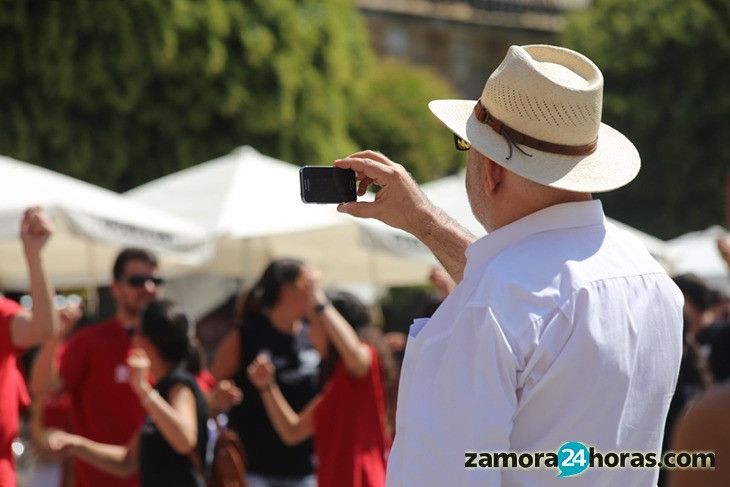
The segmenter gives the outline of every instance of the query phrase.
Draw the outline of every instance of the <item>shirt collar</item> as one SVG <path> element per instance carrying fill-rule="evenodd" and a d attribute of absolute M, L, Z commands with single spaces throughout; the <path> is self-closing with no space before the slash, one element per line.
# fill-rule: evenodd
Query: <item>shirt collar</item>
<path fill-rule="evenodd" d="M 503 250 L 515 243 L 533 234 L 554 230 L 605 224 L 605 219 L 602 204 L 599 200 L 564 203 L 545 208 L 497 229 L 474 242 L 466 250 L 467 263 L 465 270 L 465 276 L 469 274 L 472 270 L 486 263 Z"/>

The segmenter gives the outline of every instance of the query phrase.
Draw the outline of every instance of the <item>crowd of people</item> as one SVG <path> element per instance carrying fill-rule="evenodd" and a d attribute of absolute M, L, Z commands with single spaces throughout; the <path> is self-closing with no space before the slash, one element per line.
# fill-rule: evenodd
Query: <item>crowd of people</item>
<path fill-rule="evenodd" d="M 26 216 L 22 232 L 31 271 L 32 314 L 5 297 L 0 303 L 12 331 L 17 330 L 19 339 L 8 344 L 7 366 L 13 374 L 1 383 L 14 390 L 0 401 L 15 422 L 7 425 L 2 486 L 14 484 L 10 443 L 18 431 L 19 396 L 15 389 L 25 385 L 14 358 L 24 349 L 39 346 L 27 376 L 33 400 L 29 423 L 40 466 L 29 474 L 27 486 L 163 485 L 204 486 L 211 445 L 209 420 L 225 412 L 229 429 L 237 433 L 244 445 L 247 486 L 384 486 L 387 451 L 392 441 L 397 371 L 391 350 L 378 328 L 372 326 L 369 308 L 355 296 L 345 291 L 324 293 L 317 270 L 296 259 L 272 260 L 258 281 L 244 293 L 244 304 L 229 335 L 220 342 L 208 370 L 195 337 L 195 324 L 180 305 L 163 299 L 164 278 L 159 275 L 156 255 L 146 250 L 130 247 L 119 252 L 112 270 L 111 293 L 117 306 L 114 316 L 100 323 L 77 326 L 82 311 L 77 306 L 55 311 L 52 290 L 43 273 L 40 250 L 53 231 L 40 209 L 31 209 Z M 44 463 L 56 467 L 49 472 L 43 469 Z"/>
<path fill-rule="evenodd" d="M 11 443 L 19 428 L 18 411 L 28 400 L 16 359 L 24 349 L 40 346 L 29 376 L 32 401 L 30 424 L 34 443 L 49 466 L 61 460 L 61 486 L 206 486 L 208 465 L 216 461 L 214 438 L 222 432 L 210 423 L 224 415 L 243 445 L 246 473 L 233 481 L 252 487 L 381 487 L 430 486 L 558 486 L 567 482 L 547 468 L 471 468 L 469 455 L 556 452 L 579 442 L 605 452 L 657 452 L 667 449 L 716 452 L 718 469 L 671 471 L 659 481 L 674 487 L 727 485 L 729 476 L 720 467 L 727 448 L 728 385 L 729 368 L 730 299 L 691 275 L 671 279 L 638 241 L 606 221 L 601 202 L 591 195 L 627 185 L 639 172 L 640 157 L 630 140 L 600 121 L 604 80 L 597 66 L 579 53 L 552 45 L 512 46 L 477 100 L 437 100 L 429 108 L 454 134 L 456 149 L 468 151 L 466 189 L 474 215 L 489 234 L 478 240 L 427 199 L 405 168 L 378 152 L 362 151 L 334 162 L 337 167 L 356 171 L 361 196 L 372 183 L 380 187 L 376 201 L 343 203 L 337 210 L 355 217 L 374 218 L 419 237 L 444 266 L 430 276 L 441 296 L 403 335 L 384 335 L 373 324 L 367 307 L 349 292 L 324 292 L 318 269 L 295 259 L 275 259 L 245 293 L 231 327 L 208 364 L 195 338 L 195 324 L 181 304 L 165 300 L 156 256 L 145 249 L 124 248 L 114 263 L 110 288 L 116 307 L 114 315 L 101 323 L 78 327 L 79 309 L 55 310 L 53 289 L 43 269 L 43 249 L 54 230 L 39 207 L 25 212 L 20 233 L 28 266 L 33 310 L 25 310 L 9 299 L 0 298 L 0 487 L 15 486 Z M 588 468 L 581 451 L 571 446 L 571 467 L 581 466 L 579 485 L 656 485 L 659 468 Z M 722 240 L 717 249 L 730 264 L 730 246 Z M 405 348 L 399 372 L 392 352 Z"/>

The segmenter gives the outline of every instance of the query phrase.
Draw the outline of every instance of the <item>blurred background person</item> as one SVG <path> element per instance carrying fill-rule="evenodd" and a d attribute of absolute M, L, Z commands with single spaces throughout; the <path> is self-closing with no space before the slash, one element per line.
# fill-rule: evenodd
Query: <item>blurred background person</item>
<path fill-rule="evenodd" d="M 129 385 L 139 404 L 146 412 L 144 423 L 129 442 L 124 446 L 96 442 L 88 438 L 58 430 L 49 432 L 47 441 L 52 450 L 71 454 L 114 476 L 127 477 L 138 471 L 141 486 L 159 486 L 163 485 L 201 487 L 206 484 L 197 466 L 205 457 L 208 436 L 207 427 L 208 412 L 205 398 L 192 375 L 185 370 L 185 362 L 194 353 L 191 339 L 193 325 L 181 308 L 168 301 L 153 301 L 146 307 L 140 328 L 134 339 L 135 348 L 127 361 L 131 371 Z M 154 379 L 154 389 L 149 385 L 148 374 Z"/>
<path fill-rule="evenodd" d="M 721 383 L 730 379 L 730 320 L 728 304 L 730 300 L 727 295 L 718 291 L 713 308 L 714 322 L 701 330 L 697 336 L 697 340 L 707 351 L 709 364 L 716 382 Z M 721 237 L 717 242 L 718 252 L 730 271 L 730 242 Z"/>
<path fill-rule="evenodd" d="M 130 371 L 127 361 L 132 345 L 131 337 L 139 329 L 142 313 L 146 306 L 161 295 L 164 281 L 158 272 L 158 262 L 156 256 L 145 249 L 127 248 L 120 252 L 114 263 L 111 290 L 116 306 L 115 315 L 102 323 L 86 326 L 65 341 L 61 334 L 57 334 L 43 346 L 35 360 L 31 389 L 42 396 L 66 390 L 70 397 L 73 432 L 96 442 L 120 445 L 127 444 L 142 424 L 146 414 L 133 390 L 129 387 Z M 75 461 L 74 485 L 78 487 L 134 487 L 139 484 L 136 476 L 124 478 L 113 476 L 82 460 Z"/>
<path fill-rule="evenodd" d="M 730 384 L 713 387 L 695 399 L 687 411 L 678 422 L 671 444 L 671 451 L 708 452 L 714 452 L 716 456 L 715 469 L 676 469 L 669 472 L 669 487 L 725 487 L 730 485 L 730 469 L 726 460 L 730 454 Z"/>
<path fill-rule="evenodd" d="M 24 350 L 38 345 L 45 340 L 59 328 L 59 319 L 53 304 L 54 291 L 46 276 L 43 265 L 42 251 L 53 232 L 52 225 L 40 208 L 34 206 L 25 212 L 21 224 L 20 235 L 29 272 L 30 292 L 33 302 L 32 311 L 25 310 L 17 303 L 0 295 L 0 486 L 12 487 L 16 485 L 13 456 L 11 445 L 19 430 L 19 411 L 21 403 L 21 391 L 25 391 L 25 385 L 17 366 L 17 358 Z"/>
<path fill-rule="evenodd" d="M 378 331 L 369 326 L 370 318 L 367 308 L 354 295 L 344 292 L 330 294 L 331 304 L 323 292 L 315 287 L 312 294 L 317 304 L 309 317 L 311 340 L 324 359 L 321 368 L 323 391 L 297 413 L 289 405 L 277 386 L 274 366 L 265 354 L 261 354 L 248 368 L 250 378 L 259 391 L 270 418 L 285 443 L 294 445 L 314 435 L 317 458 L 317 477 L 319 487 L 377 487 L 385 485 L 385 461 L 391 438 L 386 429 L 386 384 L 395 384 L 395 367 L 389 351 Z"/>
<path fill-rule="evenodd" d="M 319 392 L 318 381 L 319 355 L 310 342 L 303 318 L 312 312 L 311 291 L 316 272 L 296 259 L 279 259 L 271 262 L 246 296 L 241 312 L 241 321 L 222 341 L 216 350 L 211 371 L 216 380 L 232 379 L 243 392 L 244 400 L 229 411 L 229 426 L 238 433 L 245 447 L 248 463 L 248 481 L 250 487 L 310 487 L 315 485 L 312 441 L 306 441 L 294 446 L 284 444 L 272 427 L 256 388 L 247 377 L 245 365 L 249 364 L 262 352 L 267 353 L 276 367 L 276 377 L 285 398 L 295 408 L 302 409 Z"/>
<path fill-rule="evenodd" d="M 671 401 L 665 424 L 662 451 L 666 452 L 669 448 L 674 429 L 681 414 L 685 408 L 695 397 L 714 383 L 714 379 L 708 361 L 709 351 L 703 349 L 697 338 L 698 334 L 714 321 L 714 315 L 712 311 L 716 294 L 703 280 L 693 274 L 684 274 L 674 277 L 674 281 L 684 296 L 683 316 L 684 320 L 682 357 L 675 391 Z M 658 485 L 666 485 L 667 470 L 662 468 L 658 481 Z"/>
<path fill-rule="evenodd" d="M 44 434 L 47 428 L 54 428 L 68 431 L 72 429 L 71 418 L 71 399 L 68 393 L 64 390 L 54 393 L 36 389 L 38 382 L 32 375 L 38 373 L 38 368 L 31 368 L 30 389 L 32 400 L 28 422 L 30 437 L 33 444 L 34 459 L 25 482 L 26 487 L 45 487 L 68 486 L 73 485 L 73 462 L 59 454 L 51 451 L 47 446 L 44 439 Z M 80 304 L 68 305 L 59 310 L 61 325 L 59 332 L 53 335 L 66 337 L 75 332 L 83 313 Z"/>
<path fill-rule="evenodd" d="M 409 313 L 406 322 L 410 325 L 415 318 L 428 318 L 432 316 L 441 303 L 450 293 L 456 285 L 454 281 L 448 274 L 442 266 L 433 266 L 430 270 L 428 279 L 435 289 L 435 293 L 421 294 L 418 299 L 413 305 L 412 313 Z M 398 364 L 402 363 L 403 355 L 407 340 L 407 333 L 400 331 L 389 331 L 384 334 L 385 341 L 393 352 Z"/>

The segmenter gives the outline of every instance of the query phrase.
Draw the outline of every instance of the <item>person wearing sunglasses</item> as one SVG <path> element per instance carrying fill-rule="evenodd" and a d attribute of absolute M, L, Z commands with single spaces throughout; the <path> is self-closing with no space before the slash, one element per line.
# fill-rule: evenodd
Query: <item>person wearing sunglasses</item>
<path fill-rule="evenodd" d="M 134 395 L 138 404 L 147 413 L 144 423 L 125 445 L 107 444 L 58 430 L 48 431 L 48 443 L 52 451 L 73 455 L 114 476 L 127 477 L 139 471 L 140 486 L 204 487 L 205 483 L 199 470 L 204 463 L 208 434 L 207 427 L 208 411 L 206 401 L 193 376 L 185 370 L 185 362 L 189 359 L 193 346 L 194 325 L 182 308 L 169 301 L 152 301 L 144 310 L 141 325 L 133 340 L 135 347 L 127 360 L 131 374 L 128 387 Z M 153 388 L 148 381 L 150 374 L 156 384 Z"/>
<path fill-rule="evenodd" d="M 113 267 L 110 290 L 116 306 L 115 315 L 103 322 L 83 327 L 66 341 L 60 334 L 49 340 L 41 350 L 35 362 L 31 388 L 38 395 L 58 392 L 65 389 L 71 397 L 71 420 L 73 432 L 97 442 L 120 445 L 127 444 L 145 419 L 145 411 L 133 390 L 129 387 L 130 371 L 127 361 L 132 345 L 132 337 L 139 328 L 143 311 L 148 304 L 161 296 L 164 280 L 159 276 L 157 257 L 148 250 L 137 248 L 125 248 L 118 254 Z M 74 465 L 74 485 L 78 487 L 86 486 L 133 487 L 138 485 L 137 475 L 124 478 L 113 476 L 83 461 L 77 460 Z"/>

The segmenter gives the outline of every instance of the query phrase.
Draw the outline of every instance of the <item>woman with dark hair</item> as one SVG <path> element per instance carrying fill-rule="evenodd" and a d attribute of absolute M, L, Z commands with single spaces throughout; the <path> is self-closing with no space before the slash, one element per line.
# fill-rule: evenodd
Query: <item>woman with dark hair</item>
<path fill-rule="evenodd" d="M 192 375 L 185 370 L 186 361 L 191 352 L 192 323 L 181 309 L 168 301 L 153 301 L 144 310 L 139 333 L 134 337 L 135 347 L 128 360 L 131 373 L 130 384 L 148 415 L 139 431 L 126 446 L 101 444 L 80 436 L 56 430 L 49 433 L 48 443 L 53 450 L 67 452 L 109 473 L 120 476 L 127 476 L 139 470 L 140 486 L 204 486 L 204 481 L 194 464 L 205 457 L 208 412 L 205 399 Z M 155 384 L 154 388 L 147 382 L 150 374 Z"/>
<path fill-rule="evenodd" d="M 281 393 L 274 375 L 275 367 L 266 355 L 260 354 L 248 368 L 248 374 L 259 391 L 267 412 L 278 433 L 286 444 L 297 444 L 313 435 L 318 460 L 317 477 L 319 487 L 380 487 L 385 485 L 386 452 L 390 443 L 386 427 L 386 390 L 382 384 L 395 384 L 395 367 L 392 357 L 379 334 L 369 325 L 370 319 L 367 308 L 352 294 L 343 292 L 330 295 L 330 302 L 321 291 L 316 290 L 315 295 L 320 304 L 310 316 L 310 338 L 323 357 L 322 374 L 323 392 L 302 408 L 292 407 Z"/>
<path fill-rule="evenodd" d="M 236 385 L 243 390 L 244 400 L 229 411 L 229 426 L 239 434 L 247 453 L 247 479 L 250 487 L 311 487 L 315 485 L 312 442 L 308 441 L 292 447 L 283 443 L 272 427 L 255 387 L 250 381 L 242 364 L 248 364 L 260 353 L 266 353 L 277 366 L 277 379 L 281 385 L 281 391 L 290 403 L 300 408 L 309 402 L 318 392 L 318 376 L 319 356 L 310 343 L 303 318 L 312 312 L 314 305 L 311 291 L 317 272 L 296 259 L 279 259 L 272 261 L 246 296 L 240 315 L 240 324 L 224 338 L 215 353 L 211 371 L 216 380 L 233 379 Z"/>

